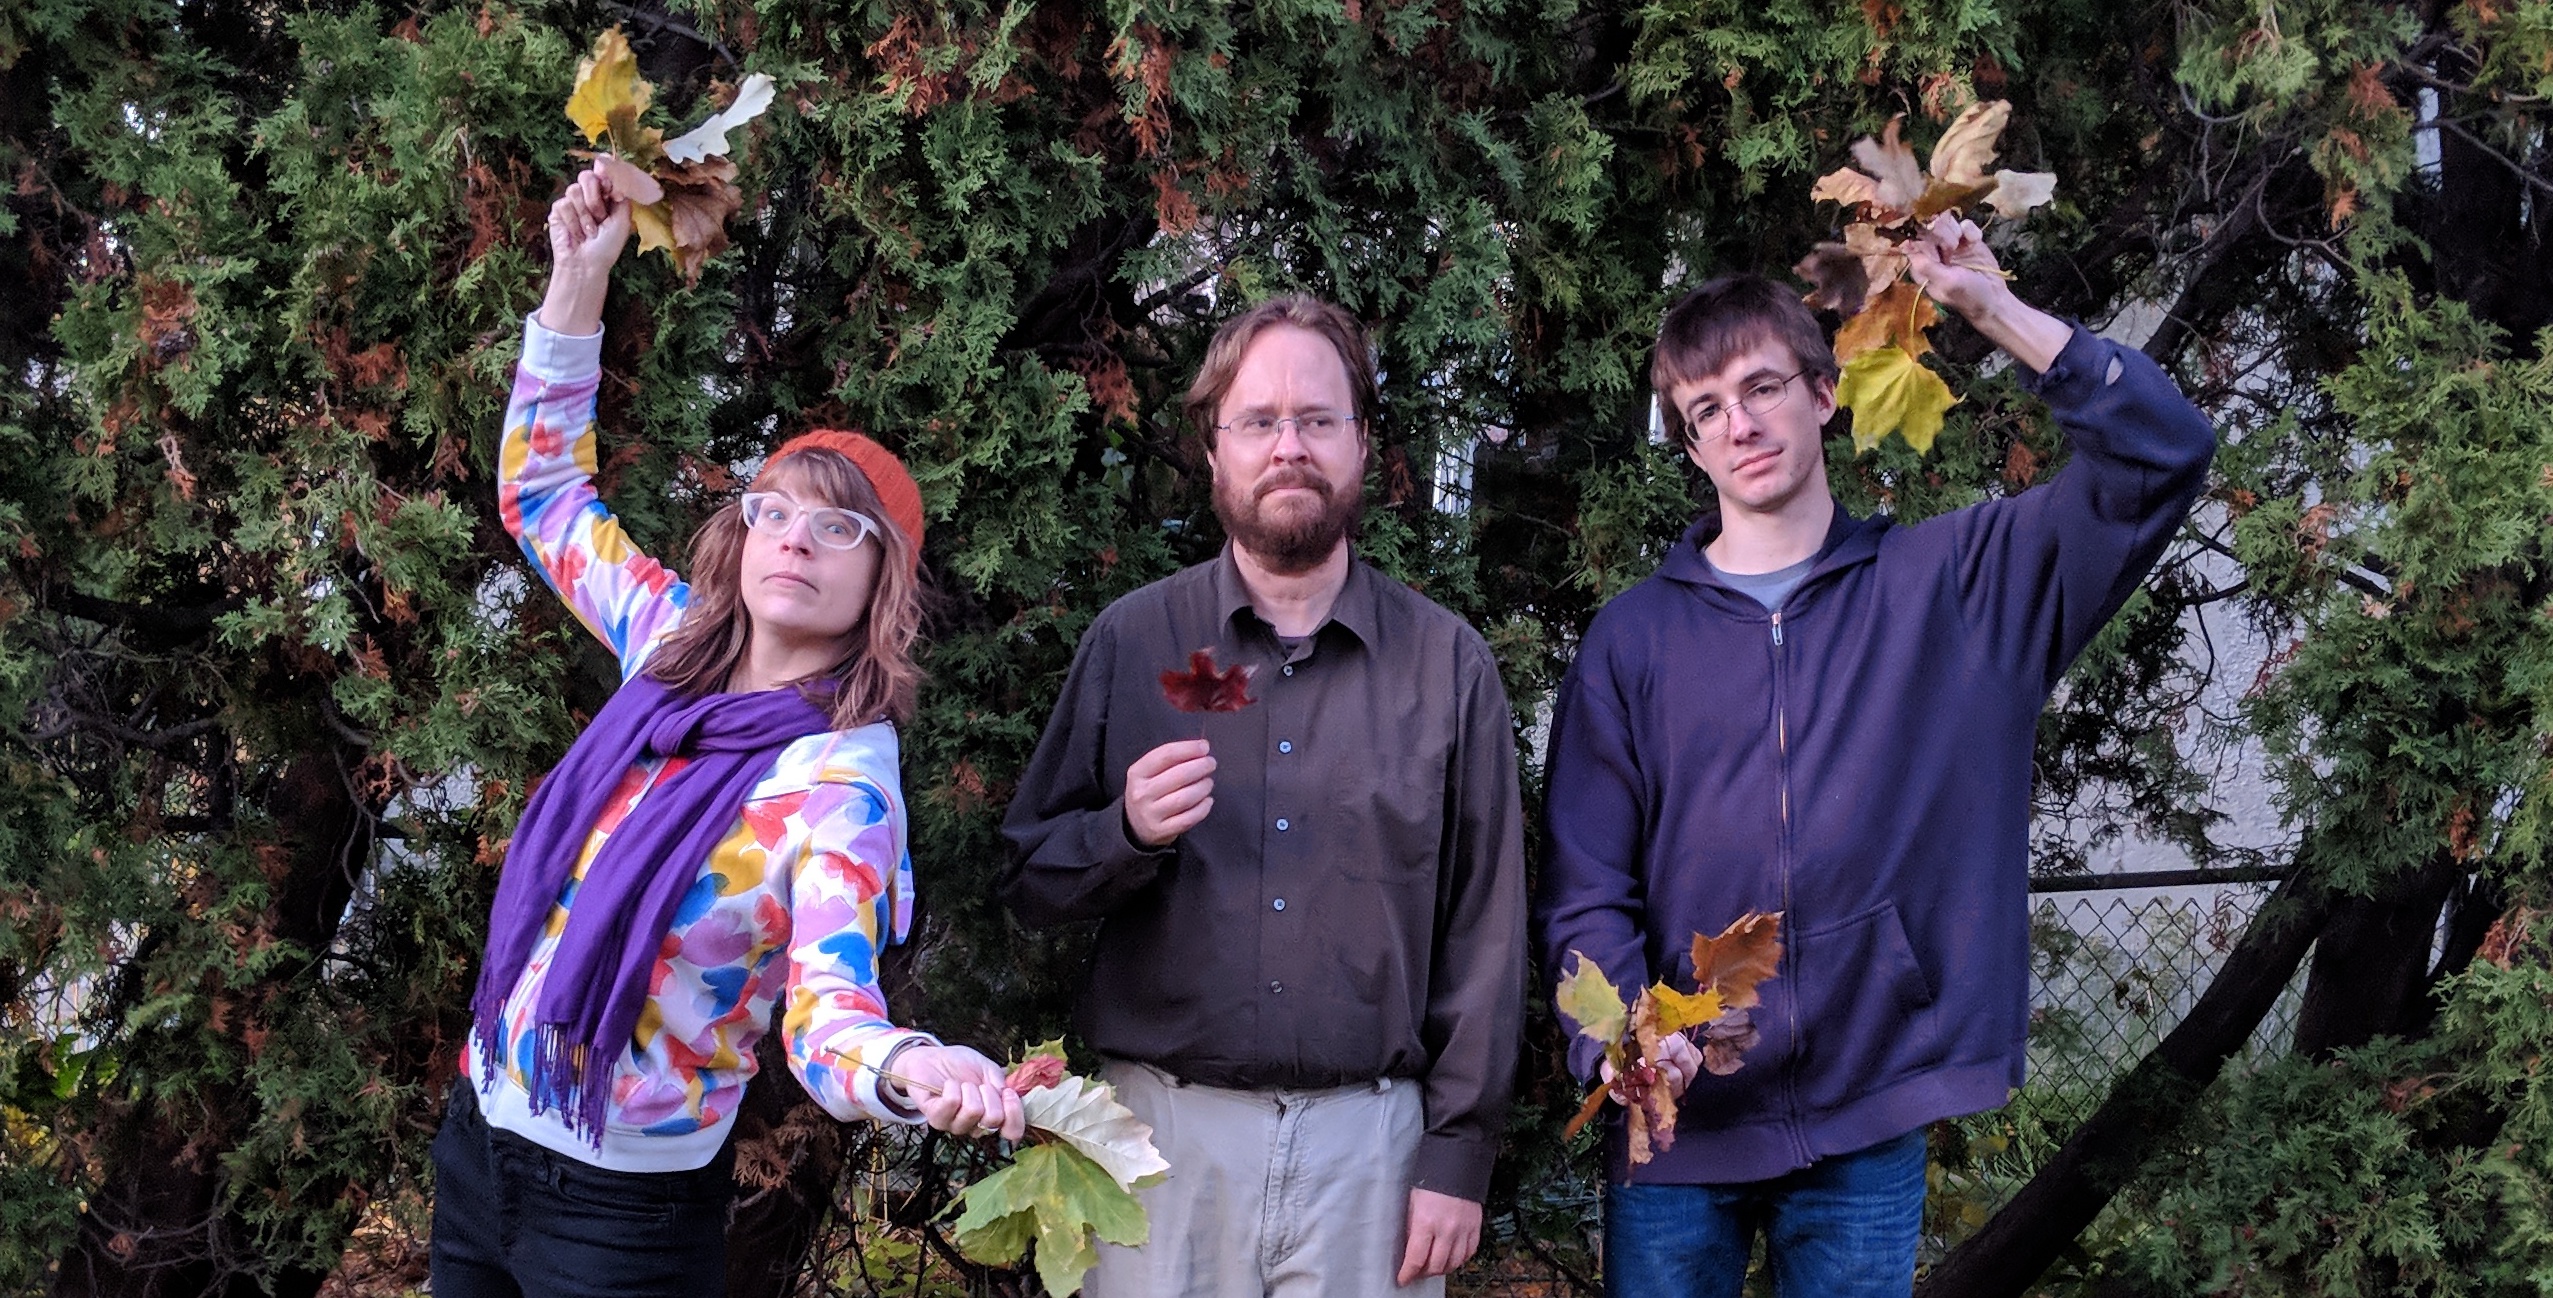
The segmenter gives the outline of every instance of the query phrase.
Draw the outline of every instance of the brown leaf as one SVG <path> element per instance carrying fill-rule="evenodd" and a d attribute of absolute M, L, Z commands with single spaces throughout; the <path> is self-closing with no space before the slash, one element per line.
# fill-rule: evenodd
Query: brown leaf
<path fill-rule="evenodd" d="M 1961 184 L 1936 180 L 1930 184 L 1913 209 L 1914 219 L 1919 223 L 1931 221 L 1933 217 L 1944 212 L 1964 213 L 1970 206 L 1994 193 L 1998 184 L 1992 177 L 1978 184 Z"/>
<path fill-rule="evenodd" d="M 1573 1138 L 1584 1126 L 1601 1112 L 1610 1098 L 1610 1088 L 1600 1085 L 1593 1090 L 1582 1102 L 1580 1107 L 1564 1127 L 1561 1137 L 1563 1144 Z"/>
<path fill-rule="evenodd" d="M 1894 211 L 1910 211 L 1927 186 L 1926 177 L 1911 148 L 1900 140 L 1904 113 L 1891 118 L 1878 140 L 1866 137 L 1853 144 L 1853 152 L 1862 169 L 1876 181 L 1876 200 L 1881 207 Z"/>
<path fill-rule="evenodd" d="M 1697 989 L 1718 992 L 1725 1010 L 1746 1010 L 1759 1003 L 1757 984 L 1777 973 L 1782 950 L 1780 934 L 1782 918 L 1780 912 L 1751 912 L 1730 923 L 1715 939 L 1697 934 L 1692 942 L 1691 955 Z"/>
<path fill-rule="evenodd" d="M 2003 478 L 2011 485 L 2017 488 L 2025 488 L 2031 485 L 2040 466 L 2040 457 L 2021 441 L 2016 440 L 2010 444 L 2003 470 Z"/>
<path fill-rule="evenodd" d="M 1703 1030 L 1700 1041 L 1704 1069 L 1716 1076 L 1727 1076 L 1739 1071 L 1743 1064 L 1743 1054 L 1757 1044 L 1761 1033 L 1752 1023 L 1748 1011 L 1730 1011 Z"/>
<path fill-rule="evenodd" d="M 188 284 L 178 280 L 152 277 L 145 280 L 140 287 L 142 312 L 138 331 L 151 365 L 167 365 L 194 348 L 196 340 L 190 322 L 197 310 L 197 303 Z"/>
<path fill-rule="evenodd" d="M 1910 354 L 1920 355 L 1931 350 L 1925 331 L 1940 318 L 1936 307 L 1911 280 L 1900 280 L 1845 322 L 1836 335 L 1833 348 L 1839 364 L 1876 348 L 1895 345 L 1905 348 Z"/>
<path fill-rule="evenodd" d="M 1238 711 L 1254 702 L 1246 692 L 1254 669 L 1245 664 L 1218 671 L 1212 649 L 1192 651 L 1187 671 L 1170 670 L 1162 672 L 1159 679 L 1165 695 L 1173 707 L 1183 712 L 1197 713 Z"/>
<path fill-rule="evenodd" d="M 1811 192 L 1811 201 L 1833 201 L 1851 207 L 1877 203 L 1878 181 L 1852 168 L 1839 168 L 1818 179 Z"/>
<path fill-rule="evenodd" d="M 162 435 L 157 441 L 157 446 L 164 456 L 167 464 L 167 478 L 182 500 L 189 502 L 195 501 L 198 482 L 195 475 L 187 469 L 182 454 L 182 447 L 173 431 Z"/>
<path fill-rule="evenodd" d="M 1836 310 L 1848 317 L 1858 315 L 1868 297 L 1885 292 L 1905 273 L 1906 257 L 1870 223 L 1847 224 L 1843 242 L 1820 242 L 1794 269 L 1794 273 L 1813 286 L 1806 299 L 1812 307 Z"/>
<path fill-rule="evenodd" d="M 2497 918 L 2486 933 L 2476 958 L 2504 970 L 2512 967 L 2518 954 L 2526 945 L 2531 935 L 2533 921 L 2540 912 L 2519 904 Z"/>
<path fill-rule="evenodd" d="M 737 168 L 729 158 L 714 157 L 690 164 L 666 164 L 655 169 L 655 178 L 664 185 L 665 196 L 661 204 L 633 209 L 635 213 L 649 213 L 661 222 L 661 228 L 651 229 L 647 220 L 640 221 L 642 248 L 664 247 L 687 284 L 696 284 L 707 260 L 729 247 L 724 222 L 742 207 L 742 194 L 732 182 Z"/>
<path fill-rule="evenodd" d="M 1987 167 L 1996 157 L 1996 144 L 2011 114 L 2009 101 L 1993 100 L 1970 104 L 1937 141 L 1929 161 L 1930 174 L 1937 180 L 1954 186 L 1975 187 L 1991 183 Z"/>

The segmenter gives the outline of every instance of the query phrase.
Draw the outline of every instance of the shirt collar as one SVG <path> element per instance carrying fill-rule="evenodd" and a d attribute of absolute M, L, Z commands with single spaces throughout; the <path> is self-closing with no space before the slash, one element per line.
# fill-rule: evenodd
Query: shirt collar
<path fill-rule="evenodd" d="M 1333 603 L 1326 625 L 1337 624 L 1369 647 L 1374 644 L 1379 615 L 1378 582 L 1384 579 L 1351 550 L 1345 583 Z M 1213 583 L 1217 614 L 1225 626 L 1244 610 L 1258 617 L 1238 572 L 1230 541 L 1214 561 Z"/>

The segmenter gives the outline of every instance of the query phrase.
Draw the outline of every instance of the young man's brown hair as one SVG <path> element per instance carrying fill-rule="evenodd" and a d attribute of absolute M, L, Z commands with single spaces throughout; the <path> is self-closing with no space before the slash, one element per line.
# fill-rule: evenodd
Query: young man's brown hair
<path fill-rule="evenodd" d="M 1669 394 L 1673 386 L 1710 377 L 1750 348 L 1770 339 L 1789 348 L 1807 380 L 1832 384 L 1840 374 L 1830 342 L 1799 294 L 1762 276 L 1750 273 L 1719 276 L 1687 294 L 1665 312 L 1649 373 L 1666 431 L 1681 445 L 1690 445 L 1690 429 Z"/>

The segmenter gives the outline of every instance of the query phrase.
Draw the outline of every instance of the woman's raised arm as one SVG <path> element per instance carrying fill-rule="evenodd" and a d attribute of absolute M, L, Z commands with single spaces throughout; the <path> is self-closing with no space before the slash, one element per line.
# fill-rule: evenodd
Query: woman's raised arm
<path fill-rule="evenodd" d="M 636 673 L 649 651 L 679 622 L 690 592 L 674 573 L 634 547 L 596 491 L 595 412 L 600 373 L 601 316 L 611 270 L 631 234 L 630 200 L 617 194 L 599 163 L 576 180 L 552 208 L 547 222 L 555 266 L 542 306 L 526 323 L 524 349 L 513 386 L 499 458 L 500 519 L 544 578 L 577 616 L 618 658 L 624 679 Z"/>

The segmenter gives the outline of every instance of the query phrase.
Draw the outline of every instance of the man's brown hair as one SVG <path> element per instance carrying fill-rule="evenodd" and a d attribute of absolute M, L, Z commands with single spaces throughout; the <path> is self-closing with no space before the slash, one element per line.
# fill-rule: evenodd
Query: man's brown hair
<path fill-rule="evenodd" d="M 1264 300 L 1223 324 L 1210 342 L 1204 360 L 1183 404 L 1188 418 L 1210 447 L 1216 444 L 1216 427 L 1222 402 L 1235 381 L 1243 355 L 1260 332 L 1277 324 L 1289 325 L 1315 333 L 1329 341 L 1343 363 L 1350 383 L 1358 434 L 1370 440 L 1378 395 L 1374 360 L 1362 326 L 1343 309 L 1304 294 L 1291 294 Z"/>
<path fill-rule="evenodd" d="M 1681 445 L 1690 445 L 1691 431 L 1669 393 L 1673 386 L 1711 377 L 1749 349 L 1770 340 L 1787 346 L 1806 379 L 1832 384 L 1840 373 L 1829 340 L 1798 293 L 1757 274 L 1736 274 L 1716 277 L 1678 300 L 1663 317 L 1649 375 L 1666 430 Z"/>

